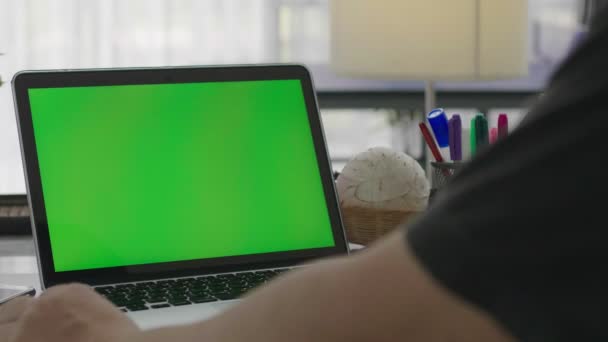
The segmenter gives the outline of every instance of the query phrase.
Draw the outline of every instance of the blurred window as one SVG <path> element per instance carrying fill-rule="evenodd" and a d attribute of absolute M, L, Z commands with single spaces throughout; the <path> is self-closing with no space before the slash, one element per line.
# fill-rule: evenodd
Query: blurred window
<path fill-rule="evenodd" d="M 322 91 L 365 90 L 383 91 L 421 89 L 421 83 L 409 81 L 365 81 L 339 78 L 332 74 L 327 65 L 329 58 L 329 25 L 328 0 L 48 0 L 0 0 L 0 54 L 0 76 L 6 82 L 19 70 L 30 69 L 184 65 L 205 64 L 294 62 L 307 64 L 313 72 L 317 89 Z M 412 136 L 418 136 L 416 125 L 407 124 L 414 119 L 390 109 L 360 111 L 345 109 L 341 111 L 325 111 L 323 115 L 331 152 L 337 163 L 342 162 L 358 151 L 374 145 L 390 145 L 419 157 L 421 148 Z M 513 83 L 496 83 L 495 87 L 509 91 L 514 87 L 534 87 L 542 85 L 550 69 L 569 51 L 581 17 L 581 0 L 530 0 L 531 79 Z M 0 193 L 25 193 L 10 86 L 6 84 L 0 88 Z"/>

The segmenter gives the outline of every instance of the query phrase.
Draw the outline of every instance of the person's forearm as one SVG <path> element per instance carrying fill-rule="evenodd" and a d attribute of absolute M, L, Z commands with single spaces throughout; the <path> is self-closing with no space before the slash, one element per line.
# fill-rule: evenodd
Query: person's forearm
<path fill-rule="evenodd" d="M 170 341 L 174 342 L 191 341 L 262 341 L 266 342 L 305 341 L 392 341 L 405 338 L 413 340 L 444 340 L 448 337 L 479 337 L 483 339 L 496 341 L 501 336 L 490 322 L 474 310 L 445 293 L 439 293 L 438 288 L 420 268 L 406 251 L 402 237 L 396 236 L 381 245 L 357 255 L 316 264 L 299 271 L 295 271 L 248 296 L 239 304 L 214 319 L 187 327 L 162 329 L 146 332 L 143 342 Z M 462 319 L 472 324 L 473 328 L 462 323 Z"/>
<path fill-rule="evenodd" d="M 355 304 L 360 298 L 353 298 L 344 292 L 345 281 L 352 276 L 347 273 L 349 260 L 339 259 L 315 265 L 305 270 L 294 272 L 246 297 L 242 303 L 211 320 L 185 328 L 162 329 L 149 335 L 158 337 L 158 341 L 164 340 L 164 336 L 190 336 L 189 341 L 295 341 L 299 340 L 318 341 L 335 341 L 349 331 L 332 331 L 336 326 L 347 327 L 353 322 L 348 322 L 349 318 L 344 312 L 353 311 L 347 307 L 349 303 Z"/>

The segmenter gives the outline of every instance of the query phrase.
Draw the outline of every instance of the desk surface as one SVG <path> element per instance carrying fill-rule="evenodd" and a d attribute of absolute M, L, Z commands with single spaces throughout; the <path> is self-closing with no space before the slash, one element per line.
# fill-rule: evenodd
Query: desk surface
<path fill-rule="evenodd" d="M 39 293 L 40 290 L 40 282 L 38 274 L 38 270 L 33 241 L 28 237 L 0 238 L 0 283 L 13 285 L 34 286 Z"/>
<path fill-rule="evenodd" d="M 32 239 L 28 237 L 13 237 L 9 238 L 0 238 L 0 284 L 20 285 L 27 286 L 34 286 L 40 292 L 40 282 L 35 254 L 34 245 Z M 351 249 L 360 249 L 361 245 L 350 244 Z"/>

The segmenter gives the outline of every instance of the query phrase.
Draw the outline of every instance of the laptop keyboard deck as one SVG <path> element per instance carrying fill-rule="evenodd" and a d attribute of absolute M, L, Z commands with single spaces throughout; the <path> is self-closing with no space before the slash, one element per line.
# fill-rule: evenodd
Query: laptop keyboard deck
<path fill-rule="evenodd" d="M 248 291 L 265 283 L 279 274 L 289 270 L 289 267 L 280 269 L 266 270 L 204 276 L 133 283 L 93 287 L 97 292 L 112 302 L 124 312 L 155 309 L 225 300 L 236 299 Z"/>

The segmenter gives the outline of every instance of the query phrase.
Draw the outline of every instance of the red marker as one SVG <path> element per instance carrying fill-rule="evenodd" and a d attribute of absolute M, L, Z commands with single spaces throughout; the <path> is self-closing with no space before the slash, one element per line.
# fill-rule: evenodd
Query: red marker
<path fill-rule="evenodd" d="M 509 128 L 508 127 L 508 119 L 507 115 L 503 113 L 499 115 L 498 119 L 498 123 L 497 127 L 498 127 L 497 131 L 498 134 L 497 139 L 501 139 L 507 136 Z"/>
<path fill-rule="evenodd" d="M 443 158 L 437 146 L 433 137 L 430 132 L 427 125 L 423 122 L 419 122 L 419 126 L 423 136 L 433 155 L 437 163 L 438 162 L 443 162 Z"/>
<path fill-rule="evenodd" d="M 489 139 L 490 144 L 495 143 L 498 137 L 498 129 L 494 127 L 492 129 L 491 127 Z"/>

